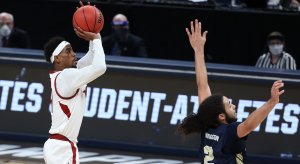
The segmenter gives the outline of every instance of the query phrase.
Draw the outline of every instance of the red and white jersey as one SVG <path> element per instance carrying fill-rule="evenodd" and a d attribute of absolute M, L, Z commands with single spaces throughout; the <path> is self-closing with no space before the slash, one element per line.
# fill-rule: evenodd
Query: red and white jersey
<path fill-rule="evenodd" d="M 57 84 L 58 79 L 59 75 L 63 72 L 59 71 L 61 72 L 56 72 L 52 74 L 50 74 L 51 81 L 52 95 L 52 109 L 51 113 L 52 117 L 52 124 L 51 128 L 49 132 L 51 134 L 61 134 L 65 136 L 70 140 L 74 142 L 77 142 L 77 138 L 82 121 L 85 108 L 86 99 L 85 96 L 86 89 L 86 85 L 84 85 L 77 89 L 74 95 L 68 97 L 64 97 L 62 91 L 58 89 Z"/>
<path fill-rule="evenodd" d="M 60 134 L 66 137 L 71 141 L 76 143 L 83 117 L 86 107 L 86 92 L 87 84 L 103 74 L 106 70 L 105 56 L 100 38 L 94 40 L 90 42 L 89 52 L 81 59 L 77 62 L 77 68 L 68 68 L 61 71 L 50 74 L 52 93 L 52 109 L 51 113 L 52 117 L 52 123 L 51 127 L 49 131 L 50 134 Z"/>

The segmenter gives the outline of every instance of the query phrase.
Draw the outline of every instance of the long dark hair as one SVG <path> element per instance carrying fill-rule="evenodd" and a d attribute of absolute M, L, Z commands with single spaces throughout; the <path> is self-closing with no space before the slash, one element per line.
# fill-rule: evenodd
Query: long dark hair
<path fill-rule="evenodd" d="M 182 122 L 179 126 L 178 131 L 186 135 L 193 133 L 200 133 L 208 128 L 214 128 L 219 127 L 220 123 L 218 119 L 219 114 L 223 113 L 227 113 L 225 111 L 225 107 L 223 101 L 223 95 L 221 94 L 214 94 L 205 99 L 200 105 L 197 114 L 193 113 L 187 116 Z"/>

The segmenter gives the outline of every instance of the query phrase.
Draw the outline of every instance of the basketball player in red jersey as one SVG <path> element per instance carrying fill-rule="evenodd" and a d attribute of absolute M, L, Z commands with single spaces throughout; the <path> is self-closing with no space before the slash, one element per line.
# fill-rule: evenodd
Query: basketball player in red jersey
<path fill-rule="evenodd" d="M 86 32 L 79 28 L 74 28 L 75 32 L 79 38 L 89 41 L 89 49 L 86 55 L 76 62 L 76 55 L 73 50 L 71 44 L 59 37 L 53 38 L 48 42 L 46 44 L 44 49 L 46 61 L 53 63 L 54 71 L 50 74 L 52 94 L 52 112 L 51 110 L 52 124 L 49 132 L 51 137 L 44 143 L 44 159 L 47 164 L 79 164 L 79 159 L 78 150 L 76 144 L 86 105 L 86 85 L 100 76 L 105 73 L 106 69 L 105 54 L 102 45 L 100 34 L 90 33 L 92 32 Z"/>

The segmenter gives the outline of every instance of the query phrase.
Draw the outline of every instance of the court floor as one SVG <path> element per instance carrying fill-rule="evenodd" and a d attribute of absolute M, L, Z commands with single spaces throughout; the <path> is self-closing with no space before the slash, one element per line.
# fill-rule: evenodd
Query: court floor
<path fill-rule="evenodd" d="M 196 158 L 190 158 L 178 156 L 169 156 L 165 155 L 151 154 L 135 152 L 130 152 L 114 150 L 103 149 L 87 148 L 83 148 L 79 147 L 80 163 L 87 164 L 184 164 L 200 164 Z M 44 164 L 43 158 L 43 154 L 42 150 L 43 144 L 41 143 L 16 142 L 0 140 L 0 164 Z"/>

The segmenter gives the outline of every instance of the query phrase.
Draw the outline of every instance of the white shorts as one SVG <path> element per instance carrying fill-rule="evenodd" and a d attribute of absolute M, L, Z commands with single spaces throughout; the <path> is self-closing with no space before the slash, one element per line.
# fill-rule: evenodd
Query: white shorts
<path fill-rule="evenodd" d="M 72 143 L 73 142 L 59 140 L 55 139 L 49 139 L 45 142 L 43 150 L 44 154 L 44 159 L 46 164 L 79 164 L 79 157 L 78 150 L 76 144 Z"/>

